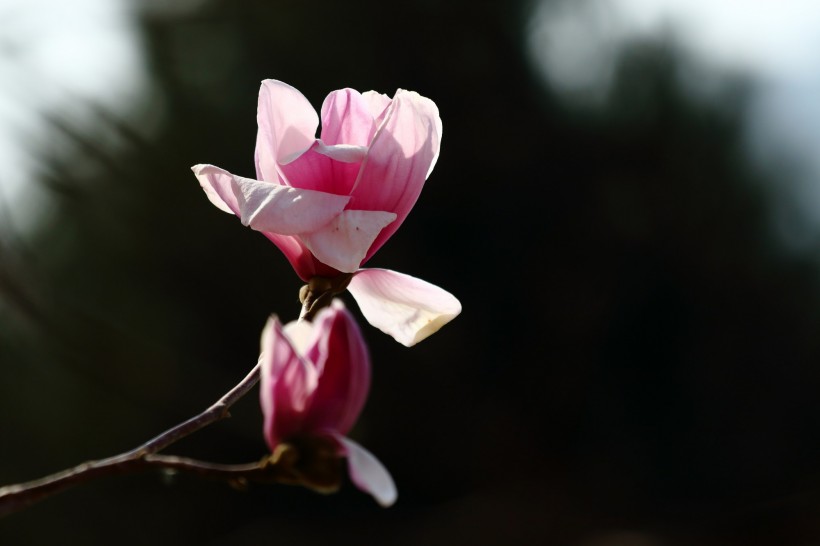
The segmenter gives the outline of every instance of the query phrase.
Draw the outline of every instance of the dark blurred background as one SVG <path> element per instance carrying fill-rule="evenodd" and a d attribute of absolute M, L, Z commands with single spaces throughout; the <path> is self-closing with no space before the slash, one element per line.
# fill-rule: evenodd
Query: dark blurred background
<path fill-rule="evenodd" d="M 808 52 L 820 32 L 820 13 L 806 2 L 773 7 L 754 1 L 710 11 L 705 2 L 606 0 L 352 2 L 272 0 L 160 2 L 0 2 L 0 161 L 0 477 L 0 484 L 19 482 L 129 449 L 205 408 L 239 380 L 256 362 L 259 335 L 268 313 L 290 320 L 298 316 L 298 279 L 274 245 L 209 204 L 189 168 L 207 162 L 252 177 L 258 82 L 275 77 L 300 89 L 317 108 L 331 89 L 416 90 L 438 103 L 445 128 L 440 160 L 405 225 L 370 263 L 436 282 L 462 299 L 464 314 L 433 337 L 408 350 L 371 327 L 364 328 L 374 359 L 374 391 L 353 436 L 386 463 L 399 487 L 399 502 L 385 511 L 349 484 L 329 498 L 288 486 L 254 486 L 243 492 L 183 475 L 114 477 L 81 486 L 0 521 L 1 544 L 544 544 L 593 546 L 820 544 L 820 172 L 815 155 L 820 136 L 820 66 Z M 167 451 L 222 462 L 250 462 L 265 454 L 256 390 L 224 420 Z"/>

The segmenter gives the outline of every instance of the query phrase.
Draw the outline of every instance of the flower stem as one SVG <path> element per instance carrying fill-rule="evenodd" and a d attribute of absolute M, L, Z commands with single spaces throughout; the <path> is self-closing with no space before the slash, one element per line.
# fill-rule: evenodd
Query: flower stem
<path fill-rule="evenodd" d="M 300 300 L 302 303 L 302 310 L 299 319 L 301 321 L 312 321 L 318 312 L 331 304 L 333 297 L 339 294 L 345 290 L 353 277 L 353 273 L 341 273 L 334 277 L 324 277 L 318 276 L 311 278 L 309 282 L 300 289 Z"/>

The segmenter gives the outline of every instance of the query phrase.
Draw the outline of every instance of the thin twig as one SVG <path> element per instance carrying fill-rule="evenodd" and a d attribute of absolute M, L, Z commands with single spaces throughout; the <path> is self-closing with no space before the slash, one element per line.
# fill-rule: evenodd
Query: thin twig
<path fill-rule="evenodd" d="M 186 467 L 183 458 L 159 456 L 156 453 L 183 438 L 217 421 L 229 417 L 229 408 L 246 394 L 259 380 L 260 363 L 257 364 L 244 379 L 202 413 L 164 432 L 133 450 L 105 459 L 85 462 L 75 467 L 32 481 L 0 488 L 0 517 L 27 507 L 38 501 L 78 484 L 103 476 L 121 474 L 156 467 L 173 468 L 193 471 L 195 466 L 202 474 L 205 463 Z M 211 465 L 209 472 L 218 473 L 216 469 L 220 465 Z M 226 468 L 235 468 L 239 468 L 222 465 Z M 182 466 L 172 466 L 178 463 Z"/>
<path fill-rule="evenodd" d="M 260 380 L 261 359 L 244 379 L 203 412 L 161 434 L 130 451 L 104 459 L 89 461 L 69 469 L 35 480 L 0 488 L 0 517 L 26 508 L 37 502 L 71 487 L 100 477 L 134 472 L 154 468 L 184 471 L 226 480 L 235 485 L 242 485 L 250 481 L 278 481 L 284 483 L 298 483 L 322 492 L 337 490 L 340 481 L 338 459 L 333 449 L 309 450 L 319 457 L 303 458 L 298 447 L 281 444 L 275 453 L 259 462 L 240 465 L 222 465 L 173 456 L 159 455 L 157 453 L 185 437 L 213 423 L 230 416 L 229 409 Z M 313 282 L 306 286 L 308 298 L 303 298 L 303 307 L 300 320 L 311 320 L 318 310 L 330 303 L 332 295 L 344 289 L 352 276 L 348 274 L 336 279 L 321 279 L 321 283 Z"/>
<path fill-rule="evenodd" d="M 299 319 L 301 321 L 312 321 L 321 309 L 329 306 L 335 296 L 343 292 L 349 284 L 353 276 L 353 273 L 341 273 L 334 277 L 324 277 L 316 276 L 311 278 L 309 282 L 301 287 L 300 292 L 300 300 L 302 303 L 302 310 Z"/>
<path fill-rule="evenodd" d="M 202 476 L 226 481 L 236 486 L 244 486 L 250 481 L 273 481 L 282 473 L 275 463 L 264 460 L 251 463 L 232 465 L 211 463 L 183 457 L 156 454 L 133 458 L 116 457 L 98 461 L 90 461 L 56 474 L 37 480 L 17 485 L 4 487 L 0 499 L 0 517 L 18 511 L 59 492 L 98 477 L 118 475 L 154 469 L 169 471 L 182 471 Z"/>
<path fill-rule="evenodd" d="M 248 374 L 245 378 L 205 411 L 194 417 L 166 431 L 132 451 L 119 456 L 131 458 L 157 453 L 177 441 L 217 421 L 230 417 L 229 408 L 245 395 L 259 380 L 259 373 L 261 365 L 261 360 Z"/>

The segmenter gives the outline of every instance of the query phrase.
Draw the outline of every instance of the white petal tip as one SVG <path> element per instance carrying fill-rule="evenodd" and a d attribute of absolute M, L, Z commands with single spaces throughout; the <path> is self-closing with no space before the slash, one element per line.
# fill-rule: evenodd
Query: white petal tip
<path fill-rule="evenodd" d="M 394 337 L 397 341 L 407 347 L 411 347 L 435 333 L 441 328 L 459 315 L 461 311 L 461 307 L 459 303 L 458 310 L 452 313 L 442 314 L 434 317 L 428 318 L 426 324 L 420 325 L 415 325 L 418 329 L 412 339 L 401 339 Z"/>
<path fill-rule="evenodd" d="M 460 314 L 462 307 L 458 299 L 445 290 L 420 279 L 392 271 L 380 269 L 361 269 L 356 273 L 348 286 L 350 292 L 356 300 L 365 318 L 369 323 L 392 337 L 404 346 L 410 347 L 427 338 Z"/>

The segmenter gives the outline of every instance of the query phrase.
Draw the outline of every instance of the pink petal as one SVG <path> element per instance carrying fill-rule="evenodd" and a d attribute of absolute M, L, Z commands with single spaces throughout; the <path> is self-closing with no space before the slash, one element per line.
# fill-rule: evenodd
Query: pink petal
<path fill-rule="evenodd" d="M 319 141 L 316 148 L 316 152 L 335 160 L 345 163 L 360 163 L 366 155 L 368 150 L 367 146 L 360 146 L 340 144 L 338 145 L 325 145 L 323 142 Z"/>
<path fill-rule="evenodd" d="M 302 189 L 235 177 L 235 183 L 239 191 L 240 217 L 243 223 L 257 230 L 289 235 L 316 231 L 339 215 L 349 200 L 348 197 L 317 191 Z"/>
<path fill-rule="evenodd" d="M 217 167 L 205 164 L 192 166 L 192 170 L 199 181 L 201 186 L 209 200 L 217 207 L 222 210 L 230 213 L 239 214 L 239 207 L 232 186 L 232 175 Z"/>
<path fill-rule="evenodd" d="M 341 144 L 367 147 L 370 142 L 376 129 L 376 125 L 368 102 L 356 91 L 350 88 L 335 91 L 329 94 L 322 105 L 321 114 L 322 125 L 321 140 L 329 145 L 337 145 Z"/>
<path fill-rule="evenodd" d="M 300 236 L 301 240 L 319 261 L 342 272 L 353 272 L 357 270 L 375 239 L 384 228 L 396 219 L 396 215 L 389 212 L 379 211 L 345 210 L 334 218 L 331 222 L 320 229 Z"/>
<path fill-rule="evenodd" d="M 243 224 L 259 231 L 288 235 L 316 231 L 340 214 L 349 200 L 348 197 L 316 191 L 300 189 L 269 182 L 264 182 L 237 176 L 213 166 L 199 166 L 197 175 L 202 185 L 211 188 L 228 208 L 239 216 Z M 233 195 L 229 195 L 227 190 L 230 186 Z"/>
<path fill-rule="evenodd" d="M 367 91 L 361 95 L 368 105 L 371 114 L 377 125 L 380 125 L 383 120 L 385 113 L 392 102 L 392 100 L 389 96 L 373 91 Z"/>
<path fill-rule="evenodd" d="M 257 116 L 258 129 L 255 158 L 258 179 L 279 182 L 277 163 L 287 164 L 312 146 L 318 126 L 318 116 L 309 102 L 299 91 L 287 84 L 276 80 L 264 80 L 260 86 Z"/>
<path fill-rule="evenodd" d="M 305 427 L 314 430 L 332 430 L 344 435 L 352 428 L 364 405 L 369 391 L 370 381 L 370 360 L 366 345 L 361 332 L 353 317 L 345 308 L 339 299 L 333 301 L 331 307 L 322 310 L 313 321 L 314 331 L 327 332 L 303 354 L 314 363 L 318 374 L 318 383 L 310 403 L 310 412 L 306 419 Z"/>
<path fill-rule="evenodd" d="M 409 347 L 421 341 L 437 331 L 461 312 L 461 304 L 453 295 L 441 288 L 415 277 L 384 269 L 360 269 L 353 277 L 347 288 L 358 304 L 366 320 L 372 325 L 390 335 L 400 343 Z"/>
<path fill-rule="evenodd" d="M 348 469 L 351 480 L 359 489 L 372 495 L 381 506 L 388 507 L 395 503 L 398 493 L 394 482 L 388 471 L 380 461 L 366 449 L 350 439 L 340 435 L 334 435 L 335 439 L 341 444 L 348 460 Z"/>
<path fill-rule="evenodd" d="M 279 248 L 288 260 L 297 274 L 303 281 L 308 282 L 313 276 L 320 276 L 331 277 L 337 275 L 339 272 L 331 267 L 317 261 L 313 255 L 301 241 L 298 237 L 286 235 L 281 235 L 269 232 L 261 232 Z"/>
<path fill-rule="evenodd" d="M 354 149 L 344 149 L 326 146 L 318 140 L 313 147 L 289 164 L 279 166 L 280 171 L 288 185 L 299 188 L 314 190 L 340 195 L 349 195 L 353 187 L 360 168 L 361 159 L 354 157 L 360 153 Z M 338 160 L 338 156 L 343 156 L 346 161 L 342 162 Z"/>
<path fill-rule="evenodd" d="M 385 210 L 397 213 L 397 220 L 379 234 L 368 254 L 367 259 L 396 231 L 416 202 L 425 181 L 439 153 L 441 131 L 442 127 L 437 108 L 433 102 L 413 92 L 399 90 L 386 113 L 385 118 L 374 137 L 367 156 L 364 161 L 353 191 L 349 208 L 368 210 Z"/>
<path fill-rule="evenodd" d="M 305 413 L 308 409 L 308 402 L 316 388 L 317 380 L 316 370 L 302 359 L 283 330 L 280 322 L 274 315 L 268 321 L 263 331 L 261 340 L 260 401 L 264 417 L 264 434 L 269 447 L 272 451 L 280 441 L 301 431 Z"/>
<path fill-rule="evenodd" d="M 231 212 L 241 217 L 243 212 L 239 202 L 245 198 L 238 184 L 234 183 L 235 178 L 239 180 L 249 180 L 237 177 L 219 168 L 209 165 L 196 165 L 193 170 L 211 202 L 225 212 Z M 261 232 L 276 245 L 284 254 L 300 278 L 307 281 L 315 275 L 332 276 L 339 272 L 328 266 L 319 263 L 299 239 L 291 235 L 285 235 L 268 231 Z M 261 222 L 268 227 L 274 227 L 289 231 L 302 230 L 321 224 L 322 219 L 310 214 L 307 225 L 303 224 L 304 218 L 282 217 L 286 225 L 266 225 L 268 222 Z M 247 208 L 245 212 L 247 216 L 253 216 L 250 205 L 245 202 Z M 265 213 L 259 219 L 265 218 Z M 334 209 L 339 208 L 338 203 Z"/>

